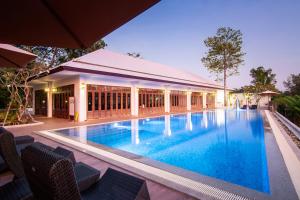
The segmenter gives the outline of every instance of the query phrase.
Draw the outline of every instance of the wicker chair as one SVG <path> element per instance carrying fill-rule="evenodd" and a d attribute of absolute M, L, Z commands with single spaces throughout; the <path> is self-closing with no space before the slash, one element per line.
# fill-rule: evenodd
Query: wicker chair
<path fill-rule="evenodd" d="M 0 127 L 0 144 L 1 142 L 2 135 L 6 134 L 10 135 L 13 139 L 15 144 L 14 144 L 18 154 L 20 155 L 21 150 L 25 148 L 27 146 L 33 143 L 34 142 L 34 138 L 30 136 L 26 135 L 27 136 L 22 136 L 14 137 L 14 135 L 10 132 L 5 129 L 6 128 Z M 5 163 L 4 157 L 3 159 L 1 152 L 1 148 L 0 150 L 0 172 L 2 172 L 8 169 L 8 167 Z"/>
<path fill-rule="evenodd" d="M 14 137 L 14 138 L 16 145 L 26 144 L 30 144 L 34 142 L 34 138 L 33 137 L 28 135 L 23 135 L 25 136 L 20 136 Z M 0 134 L 3 133 L 8 133 L 12 135 L 14 135 L 9 131 L 4 128 L 5 127 L 0 127 Z"/>
<path fill-rule="evenodd" d="M 107 171 L 99 181 L 88 189 L 80 193 L 76 180 L 72 161 L 63 157 L 56 153 L 40 146 L 35 143 L 22 151 L 22 160 L 26 176 L 35 198 L 49 200 L 75 200 L 86 199 L 93 200 L 91 199 L 120 200 L 138 200 L 142 199 L 145 200 L 150 199 L 145 181 L 140 179 L 118 171 L 109 168 Z"/>
<path fill-rule="evenodd" d="M 27 181 L 25 178 L 21 178 L 19 179 L 15 179 L 17 180 L 8 183 L 0 187 L 0 199 L 7 200 L 29 200 L 33 199 L 33 196 Z"/>
<path fill-rule="evenodd" d="M 74 165 L 76 178 L 80 191 L 84 191 L 85 190 L 95 183 L 96 183 L 100 176 L 100 171 L 93 168 L 85 164 L 80 162 L 76 162 L 73 152 L 63 148 L 59 147 L 55 148 L 56 149 L 38 142 L 34 145 L 41 147 L 39 148 L 44 148 L 50 151 L 52 151 L 62 156 L 62 157 L 70 159 Z M 1 134 L 0 135 L 0 154 L 4 160 L 4 162 L 8 169 L 14 174 L 14 178 L 17 179 L 25 176 L 23 168 L 22 162 L 19 155 L 18 156 L 18 151 L 24 147 L 29 145 L 21 144 L 22 148 L 18 149 L 18 144 L 16 149 L 15 141 L 12 134 L 6 132 Z"/>
<path fill-rule="evenodd" d="M 92 167 L 81 162 L 76 162 L 73 152 L 68 150 L 61 147 L 53 148 L 44 144 L 37 142 L 33 144 L 36 146 L 34 147 L 40 147 L 38 148 L 43 149 L 54 152 L 54 153 L 59 155 L 64 158 L 69 159 L 72 163 L 74 168 L 75 174 L 75 178 L 77 182 L 80 191 L 84 191 L 97 182 L 100 176 L 100 171 Z"/>
<path fill-rule="evenodd" d="M 24 171 L 23 169 L 21 160 L 16 147 L 15 141 L 13 135 L 6 132 L 0 134 L 0 154 L 2 158 L 4 161 L 4 163 L 9 170 L 14 174 L 15 178 L 20 178 L 25 176 Z"/>

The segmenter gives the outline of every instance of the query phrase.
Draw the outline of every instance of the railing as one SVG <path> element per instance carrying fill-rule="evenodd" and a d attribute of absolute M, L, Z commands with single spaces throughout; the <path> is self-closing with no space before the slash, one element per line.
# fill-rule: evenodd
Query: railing
<path fill-rule="evenodd" d="M 300 140 L 300 128 L 285 117 L 278 112 L 276 110 L 275 114 L 280 121 L 284 123 L 289 130 Z"/>

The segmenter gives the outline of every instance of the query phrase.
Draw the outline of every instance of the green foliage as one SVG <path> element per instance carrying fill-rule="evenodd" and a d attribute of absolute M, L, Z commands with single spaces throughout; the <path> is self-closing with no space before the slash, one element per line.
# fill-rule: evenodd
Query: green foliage
<path fill-rule="evenodd" d="M 19 45 L 18 47 L 31 52 L 38 56 L 37 57 L 33 63 L 47 66 L 49 68 L 56 66 L 60 64 L 71 60 L 75 58 L 79 57 L 96 50 L 105 48 L 108 45 L 102 40 L 98 40 L 100 41 L 95 42 L 92 46 L 86 49 L 79 49 L 59 48 L 53 47 L 35 46 L 31 46 Z"/>
<path fill-rule="evenodd" d="M 244 62 L 243 57 L 246 54 L 242 52 L 242 34 L 240 30 L 234 30 L 231 28 L 223 28 L 218 29 L 216 35 L 212 37 L 208 37 L 204 42 L 206 47 L 208 47 L 208 51 L 205 57 L 201 58 L 204 65 L 209 71 L 217 74 L 218 75 L 226 70 L 226 76 L 230 76 L 238 73 L 238 67 Z M 227 77 L 223 77 L 223 79 L 225 78 Z"/>
<path fill-rule="evenodd" d="M 63 49 L 64 51 L 63 55 L 59 57 L 58 62 L 59 64 L 62 63 L 69 61 L 73 59 L 84 55 L 91 52 L 95 51 L 99 49 L 103 49 L 108 45 L 102 40 L 98 40 L 100 41 L 95 42 L 92 46 L 86 49 Z"/>
<path fill-rule="evenodd" d="M 299 126 L 300 126 L 300 97 L 299 95 L 291 96 L 287 96 L 284 95 L 276 97 L 273 100 L 273 104 L 274 102 L 277 108 L 277 111 L 285 116 L 291 121 Z"/>
<path fill-rule="evenodd" d="M 15 69 L 8 68 L 6 69 L 0 69 L 0 86 L 1 90 L 0 99 L 0 106 L 7 108 L 6 112 L 4 117 L 0 117 L 0 121 L 3 121 L 3 124 L 10 123 L 8 124 L 22 123 L 26 123 L 33 120 L 33 118 L 27 108 L 31 106 L 31 88 L 29 85 L 29 81 L 34 77 L 38 77 L 42 73 L 48 73 L 48 70 L 62 63 L 73 59 L 96 50 L 103 48 L 107 46 L 103 40 L 99 40 L 90 47 L 86 49 L 68 49 L 51 47 L 35 46 L 28 46 L 22 45 L 18 46 L 18 47 L 31 52 L 37 55 L 36 59 L 23 68 Z M 15 112 L 10 111 L 14 108 Z"/>
<path fill-rule="evenodd" d="M 287 81 L 284 81 L 284 85 L 287 89 L 287 93 L 291 95 L 300 95 L 300 72 L 298 75 L 294 74 L 292 74 L 288 77 Z"/>
<path fill-rule="evenodd" d="M 267 69 L 266 69 L 262 66 L 260 66 L 256 68 L 252 68 L 250 71 L 250 76 L 253 78 L 251 82 L 254 85 L 259 85 L 269 87 L 271 85 L 275 86 L 276 82 L 276 74 L 273 74 L 271 68 Z"/>
<path fill-rule="evenodd" d="M 11 110 L 8 115 L 6 121 L 6 123 L 4 124 L 9 125 L 20 124 L 20 122 L 18 122 L 17 117 L 17 111 L 15 110 Z M 0 125 L 4 120 L 6 115 L 6 111 L 0 111 Z"/>
<path fill-rule="evenodd" d="M 8 104 L 10 100 L 9 98 L 10 96 L 9 92 L 5 89 L 7 88 L 0 88 L 0 109 L 5 109 Z"/>
<path fill-rule="evenodd" d="M 226 107 L 227 103 L 226 91 L 227 85 L 227 77 L 231 76 L 238 73 L 238 67 L 244 62 L 243 58 L 245 54 L 242 51 L 242 34 L 240 30 L 235 30 L 231 28 L 227 27 L 228 28 L 223 27 L 218 29 L 216 35 L 212 37 L 209 37 L 204 41 L 205 45 L 208 49 L 208 51 L 205 56 L 201 60 L 206 68 L 207 68 L 209 72 L 217 74 L 217 80 L 223 80 L 224 84 L 224 104 Z M 220 76 L 221 74 L 223 74 L 221 79 Z"/>

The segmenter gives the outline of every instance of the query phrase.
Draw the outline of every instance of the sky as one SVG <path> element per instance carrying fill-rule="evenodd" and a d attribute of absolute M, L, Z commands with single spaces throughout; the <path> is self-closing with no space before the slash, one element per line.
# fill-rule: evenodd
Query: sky
<path fill-rule="evenodd" d="M 266 68 L 271 68 L 276 75 L 277 81 L 277 86 L 280 90 L 284 90 L 283 82 L 292 73 L 296 74 L 300 73 L 300 0 L 163 0 L 157 4 L 108 35 L 104 39 L 108 45 L 107 49 L 120 53 L 137 52 L 141 54 L 144 59 L 164 64 L 200 75 L 214 80 L 216 78 L 214 74 L 210 74 L 201 62 L 201 58 L 205 56 L 206 48 L 203 41 L 208 37 L 214 35 L 219 27 L 229 27 L 240 30 L 243 34 L 243 45 L 242 49 L 246 54 L 244 58 L 246 62 L 240 66 L 239 75 L 228 78 L 228 85 L 232 88 L 238 88 L 245 85 L 250 84 L 251 78 L 249 74 L 251 68 L 257 67 L 262 65 Z"/>

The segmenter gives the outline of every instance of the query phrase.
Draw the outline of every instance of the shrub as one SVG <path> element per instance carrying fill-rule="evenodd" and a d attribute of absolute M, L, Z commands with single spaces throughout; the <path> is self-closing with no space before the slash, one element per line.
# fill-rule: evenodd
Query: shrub
<path fill-rule="evenodd" d="M 296 96 L 281 96 L 274 98 L 273 102 L 274 102 L 277 108 L 277 111 L 286 117 L 291 121 L 297 125 L 300 126 L 300 96 L 298 95 L 294 95 Z"/>

